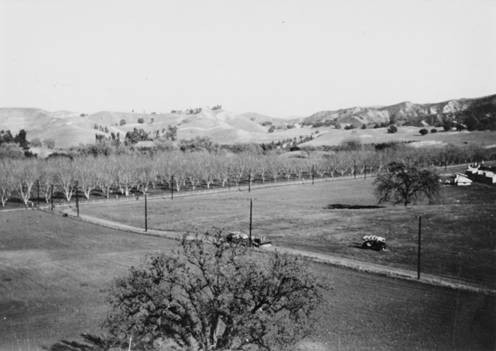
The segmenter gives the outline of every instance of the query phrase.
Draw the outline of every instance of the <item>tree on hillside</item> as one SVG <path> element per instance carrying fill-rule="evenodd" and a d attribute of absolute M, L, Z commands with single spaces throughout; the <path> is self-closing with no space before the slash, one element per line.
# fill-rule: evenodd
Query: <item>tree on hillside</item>
<path fill-rule="evenodd" d="M 392 124 L 388 127 L 387 132 L 388 133 L 392 134 L 397 132 L 398 130 L 398 128 L 393 124 Z"/>
<path fill-rule="evenodd" d="M 431 203 L 439 197 L 440 186 L 439 179 L 439 175 L 433 171 L 428 169 L 420 169 L 414 166 L 411 166 L 401 162 L 391 162 L 385 168 L 377 177 L 374 182 L 375 186 L 375 192 L 379 202 L 384 202 L 389 201 L 395 204 L 401 203 L 405 206 L 422 198 L 427 198 Z"/>
<path fill-rule="evenodd" d="M 27 134 L 25 130 L 23 129 L 22 128 L 16 136 L 15 136 L 14 140 L 21 148 L 26 149 L 29 147 L 29 143 L 27 140 Z"/>
<path fill-rule="evenodd" d="M 166 139 L 173 141 L 176 141 L 177 139 L 177 130 L 178 130 L 177 126 L 175 126 L 169 125 L 165 134 Z"/>
<path fill-rule="evenodd" d="M 101 346 L 100 350 L 107 349 L 111 346 L 135 350 L 165 349 L 165 344 L 172 350 L 286 350 L 311 332 L 312 323 L 315 319 L 313 313 L 321 302 L 321 288 L 317 280 L 308 271 L 305 264 L 295 257 L 276 253 L 268 257 L 252 254 L 247 247 L 226 242 L 221 232 L 182 239 L 180 250 L 173 256 L 157 255 L 150 257 L 142 267 L 132 268 L 127 276 L 116 281 L 109 298 L 111 309 L 104 325 L 110 334 L 106 340 L 102 338 L 92 338 Z M 98 350 L 89 347 L 83 350 Z M 60 347 L 55 350 L 66 350 Z"/>

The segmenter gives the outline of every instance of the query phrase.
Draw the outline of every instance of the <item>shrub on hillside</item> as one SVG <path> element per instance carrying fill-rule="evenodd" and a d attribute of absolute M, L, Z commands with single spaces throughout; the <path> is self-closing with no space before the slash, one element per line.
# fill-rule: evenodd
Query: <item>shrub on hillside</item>
<path fill-rule="evenodd" d="M 393 124 L 389 126 L 387 130 L 387 133 L 391 133 L 389 134 L 396 133 L 398 130 L 398 128 Z"/>
<path fill-rule="evenodd" d="M 433 133 L 437 133 L 437 129 L 435 128 L 433 128 L 433 130 L 432 128 L 430 132 Z"/>
<path fill-rule="evenodd" d="M 421 135 L 425 135 L 428 134 L 428 130 L 424 128 L 423 128 L 419 130 L 419 132 Z"/>
<path fill-rule="evenodd" d="M 142 124 L 144 124 L 145 121 L 143 117 L 142 119 L 141 117 L 137 119 L 137 123 Z"/>

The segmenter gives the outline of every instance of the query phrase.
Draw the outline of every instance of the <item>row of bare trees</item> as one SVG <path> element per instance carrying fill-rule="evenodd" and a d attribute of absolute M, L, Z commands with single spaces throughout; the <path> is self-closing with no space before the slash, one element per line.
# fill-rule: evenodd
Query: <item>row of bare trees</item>
<path fill-rule="evenodd" d="M 379 151 L 367 150 L 346 151 L 330 153 L 314 152 L 306 157 L 284 157 L 284 155 L 262 155 L 253 153 L 225 154 L 202 152 L 187 152 L 175 151 L 159 153 L 151 156 L 138 155 L 89 156 L 70 158 L 58 158 L 46 160 L 30 159 L 15 160 L 7 159 L 0 160 L 0 201 L 3 208 L 11 198 L 19 200 L 27 207 L 34 198 L 49 202 L 54 193 L 70 202 L 77 188 L 78 194 L 88 199 L 95 194 L 109 198 L 113 195 L 129 196 L 134 193 L 147 193 L 152 189 L 181 191 L 186 190 L 210 189 L 214 187 L 240 186 L 249 182 L 265 183 L 298 179 L 302 181 L 311 177 L 333 177 L 351 175 L 359 176 L 380 171 L 384 165 L 396 160 L 406 160 L 416 164 L 427 165 L 438 165 L 476 161 L 483 157 L 478 149 L 449 150 L 443 149 L 418 150 L 409 148 L 399 150 L 389 149 Z"/>

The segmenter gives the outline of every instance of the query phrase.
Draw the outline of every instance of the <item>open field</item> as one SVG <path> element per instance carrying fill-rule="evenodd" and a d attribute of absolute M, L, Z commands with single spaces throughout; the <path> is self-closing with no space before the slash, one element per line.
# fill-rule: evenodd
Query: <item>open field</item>
<path fill-rule="evenodd" d="M 422 141 L 427 142 L 425 146 L 442 146 L 447 144 L 451 144 L 459 146 L 469 145 L 486 146 L 495 146 L 496 142 L 496 131 L 480 131 L 444 132 L 440 127 L 437 133 L 429 133 L 423 136 L 419 134 L 420 127 L 413 127 L 407 126 L 398 128 L 398 132 L 391 134 L 387 133 L 387 128 L 361 129 L 346 130 L 330 128 L 317 128 L 320 132 L 319 136 L 310 141 L 299 146 L 320 146 L 327 145 L 331 146 L 340 144 L 344 141 L 352 139 L 357 140 L 364 144 L 392 142 Z"/>
<path fill-rule="evenodd" d="M 420 205 L 408 207 L 387 205 L 383 208 L 355 210 L 330 210 L 325 207 L 330 204 L 371 205 L 377 204 L 372 192 L 372 180 L 338 179 L 323 183 L 287 186 L 255 190 L 251 193 L 235 191 L 224 193 L 199 195 L 173 199 L 159 199 L 148 201 L 149 228 L 178 231 L 200 231 L 218 227 L 230 230 L 248 230 L 249 198 L 254 200 L 253 233 L 267 236 L 277 245 L 333 254 L 376 263 L 411 269 L 416 269 L 418 215 L 423 216 L 422 269 L 426 272 L 454 277 L 491 287 L 496 287 L 496 187 L 477 184 L 466 188 L 443 186 L 441 203 L 436 205 Z M 144 201 L 112 202 L 82 206 L 83 213 L 136 226 L 144 226 Z M 390 249 L 383 252 L 363 250 L 356 247 L 365 233 L 385 236 Z"/>
<path fill-rule="evenodd" d="M 80 223 L 34 211 L 27 210 L 0 214 L 0 350 L 31 350 L 40 343 L 44 344 L 62 337 L 75 337 L 85 330 L 95 331 L 105 312 L 104 300 L 109 283 L 118 275 L 124 274 L 130 265 L 138 264 L 145 254 L 159 249 L 166 250 L 177 243 L 161 239 L 141 237 Z"/>
<path fill-rule="evenodd" d="M 143 236 L 116 231 L 34 211 L 18 211 L 9 213 L 0 213 L 0 350 L 38 350 L 40 345 L 46 345 L 60 338 L 73 338 L 83 331 L 98 332 L 98 324 L 105 315 L 106 308 L 104 300 L 110 281 L 117 275 L 124 274 L 128 267 L 141 261 L 144 255 L 161 250 L 170 251 L 178 243 L 158 238 Z M 496 319 L 495 298 L 392 279 L 311 263 L 310 269 L 333 288 L 325 293 L 326 303 L 321 310 L 319 325 L 308 344 L 330 350 L 380 349 L 385 350 L 413 349 L 432 350 L 490 350 L 495 348 L 494 323 Z"/>

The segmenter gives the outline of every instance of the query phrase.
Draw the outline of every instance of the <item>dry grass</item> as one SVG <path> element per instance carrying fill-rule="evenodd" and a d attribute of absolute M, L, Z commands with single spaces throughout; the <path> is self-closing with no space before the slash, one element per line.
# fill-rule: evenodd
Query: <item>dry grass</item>
<path fill-rule="evenodd" d="M 140 263 L 144 255 L 161 250 L 168 251 L 178 243 L 166 240 L 116 231 L 34 211 L 19 211 L 0 214 L 0 350 L 38 350 L 42 346 L 62 338 L 73 338 L 84 331 L 99 332 L 98 325 L 105 314 L 105 302 L 106 290 L 113 278 L 126 272 L 129 266 Z M 314 336 L 301 345 L 304 350 L 349 350 L 368 349 L 397 350 L 401 349 L 474 350 L 494 349 L 495 299 L 487 297 L 360 273 L 319 264 L 310 264 L 309 268 L 332 288 L 325 293 L 326 302 L 320 310 L 320 319 Z"/>
<path fill-rule="evenodd" d="M 452 144 L 462 146 L 469 144 L 478 145 L 494 145 L 496 138 L 496 131 L 476 131 L 470 132 L 466 131 L 458 132 L 445 132 L 438 128 L 439 132 L 435 133 L 430 133 L 424 136 L 419 134 L 420 127 L 398 127 L 398 132 L 393 134 L 388 134 L 386 128 L 345 130 L 329 128 L 318 128 L 321 133 L 317 138 L 301 145 L 305 146 L 339 145 L 346 140 L 355 139 L 360 140 L 363 144 L 392 142 L 425 141 L 438 142 L 440 146 L 447 144 Z M 430 146 L 428 142 L 425 146 Z"/>
<path fill-rule="evenodd" d="M 389 206 L 377 209 L 349 210 L 326 210 L 328 204 L 347 204 L 372 205 L 376 203 L 371 179 L 363 180 L 340 180 L 312 185 L 308 184 L 257 190 L 251 193 L 234 191 L 229 193 L 211 194 L 180 198 L 174 200 L 162 199 L 149 202 L 149 228 L 182 231 L 206 230 L 216 226 L 230 230 L 248 230 L 249 198 L 254 200 L 254 232 L 268 237 L 277 245 L 292 247 L 350 257 L 362 260 L 405 268 L 416 269 L 416 255 L 418 215 L 423 217 L 423 270 L 430 273 L 452 276 L 494 287 L 496 283 L 496 232 L 496 188 L 478 184 L 465 188 L 443 187 L 441 205 L 419 205 L 406 208 L 399 206 Z M 122 203 L 109 203 L 82 208 L 83 213 L 143 227 L 143 201 Z M 386 236 L 390 249 L 384 253 L 357 249 L 357 245 L 365 233 Z"/>

